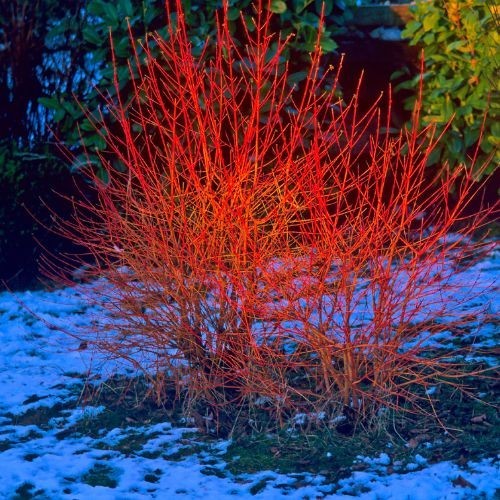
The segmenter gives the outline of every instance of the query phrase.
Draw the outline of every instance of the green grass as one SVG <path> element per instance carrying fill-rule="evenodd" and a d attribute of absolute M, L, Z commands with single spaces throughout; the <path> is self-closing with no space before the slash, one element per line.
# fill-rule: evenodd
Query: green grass
<path fill-rule="evenodd" d="M 350 437 L 328 429 L 317 429 L 314 433 L 290 432 L 284 431 L 274 434 L 259 434 L 233 441 L 223 458 L 226 462 L 229 471 L 235 475 L 270 470 L 286 474 L 307 472 L 316 473 L 321 473 L 331 480 L 336 480 L 347 475 L 357 455 L 376 454 L 381 449 L 385 450 L 386 440 L 383 435 L 375 433 L 366 433 Z"/>
<path fill-rule="evenodd" d="M 208 446 L 198 443 L 194 443 L 187 445 L 183 446 L 175 452 L 168 454 L 163 454 L 163 456 L 166 460 L 178 462 L 181 461 L 187 457 L 194 455 L 197 455 L 203 452 L 208 450 Z"/>
<path fill-rule="evenodd" d="M 30 396 L 21 404 L 26 405 L 31 404 L 42 400 L 47 398 L 50 397 L 46 395 L 44 396 L 39 396 L 35 394 L 34 394 Z"/>
<path fill-rule="evenodd" d="M 35 485 L 30 482 L 23 482 L 16 490 L 14 495 L 13 500 L 28 500 L 37 498 L 41 498 L 44 493 L 44 490 L 38 489 L 37 491 Z"/>
<path fill-rule="evenodd" d="M 261 479 L 251 487 L 249 491 L 252 495 L 256 495 L 265 489 L 267 485 L 268 481 L 272 480 L 275 478 L 271 476 L 267 477 L 265 477 Z"/>
<path fill-rule="evenodd" d="M 228 471 L 236 475 L 268 470 L 286 473 L 321 473 L 333 482 L 350 474 L 354 468 L 360 470 L 367 466 L 357 459 L 358 455 L 376 457 L 383 453 L 390 455 L 390 468 L 396 463 L 403 467 L 409 463 L 413 463 L 417 454 L 427 459 L 429 463 L 445 460 L 457 461 L 461 463 L 495 455 L 499 447 L 499 424 L 495 405 L 495 378 L 471 376 L 464 381 L 470 394 L 482 394 L 481 400 L 468 397 L 444 384 L 438 387 L 435 404 L 436 414 L 428 407 L 429 415 L 416 415 L 409 413 L 388 411 L 369 425 L 365 423 L 356 427 L 354 434 L 325 426 L 308 429 L 285 429 L 278 431 L 247 432 L 233 440 L 224 454 L 214 453 L 215 460 L 206 459 L 210 456 L 211 444 L 219 442 L 213 437 L 197 432 L 181 441 L 181 447 L 170 453 L 166 449 L 142 451 L 144 445 L 159 434 L 134 431 L 133 427 L 164 422 L 167 412 L 150 401 L 147 396 L 147 387 L 141 379 L 131 398 L 123 396 L 124 379 L 110 380 L 97 391 L 98 397 L 92 404 L 104 404 L 104 411 L 76 423 L 58 434 L 61 439 L 73 435 L 85 435 L 96 439 L 104 436 L 107 431 L 116 428 L 130 428 L 113 446 L 99 440 L 94 447 L 117 451 L 127 456 L 133 454 L 147 458 L 161 457 L 171 461 L 179 461 L 196 454 L 205 462 L 204 473 L 223 476 L 225 472 L 219 467 L 220 461 L 225 463 Z M 185 426 L 180 412 L 168 412 L 168 420 L 175 425 Z M 477 363 L 469 366 L 471 371 L 485 367 Z M 482 415 L 481 422 L 475 422 L 473 418 Z M 415 391 L 424 391 L 416 386 Z"/>
<path fill-rule="evenodd" d="M 117 471 L 111 467 L 105 464 L 100 463 L 96 463 L 89 471 L 82 476 L 81 481 L 93 487 L 100 486 L 112 488 L 116 488 L 118 484 L 116 477 L 117 475 Z"/>
<path fill-rule="evenodd" d="M 25 426 L 29 426 L 33 425 L 38 427 L 43 430 L 48 430 L 50 427 L 49 423 L 52 419 L 64 417 L 65 410 L 74 409 L 76 405 L 75 401 L 59 402 L 51 406 L 41 406 L 29 409 L 25 412 L 18 414 L 6 413 L 5 417 L 10 418 L 12 425 Z"/>
<path fill-rule="evenodd" d="M 2 452 L 11 449 L 15 444 L 11 441 L 7 439 L 8 440 L 1 440 L 0 443 L 0 452 Z"/>
<path fill-rule="evenodd" d="M 122 428 L 129 427 L 126 419 L 127 417 L 125 412 L 106 409 L 99 413 L 86 416 L 76 422 L 71 426 L 64 429 L 56 434 L 57 439 L 63 440 L 69 437 L 87 436 L 96 439 L 100 437 L 108 431 L 117 428 Z"/>
<path fill-rule="evenodd" d="M 144 477 L 144 481 L 154 484 L 159 482 L 161 478 L 162 472 L 160 469 L 157 469 L 152 472 L 145 475 Z"/>
<path fill-rule="evenodd" d="M 200 470 L 201 473 L 208 476 L 214 476 L 220 478 L 226 478 L 228 474 L 223 469 L 216 467 L 211 466 L 207 466 Z"/>

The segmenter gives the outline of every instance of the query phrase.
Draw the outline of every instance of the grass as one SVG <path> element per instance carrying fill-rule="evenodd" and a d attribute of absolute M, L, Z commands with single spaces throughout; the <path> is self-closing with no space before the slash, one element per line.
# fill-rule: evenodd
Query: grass
<path fill-rule="evenodd" d="M 2 452 L 11 449 L 14 445 L 14 443 L 12 441 L 8 440 L 1 440 L 0 443 L 0 452 Z"/>
<path fill-rule="evenodd" d="M 13 500 L 28 500 L 34 498 L 39 498 L 44 494 L 44 490 L 39 489 L 37 490 L 34 484 L 30 482 L 24 482 L 17 488 Z"/>
<path fill-rule="evenodd" d="M 63 417 L 66 410 L 75 408 L 75 401 L 72 401 L 64 403 L 58 402 L 51 406 L 39 406 L 35 408 L 31 408 L 23 413 L 17 414 L 7 413 L 5 416 L 11 419 L 12 425 L 27 426 L 33 425 L 38 427 L 43 430 L 48 430 L 50 427 L 49 422 L 53 419 Z"/>
<path fill-rule="evenodd" d="M 35 394 L 34 394 L 30 396 L 21 404 L 26 405 L 31 404 L 47 398 L 48 397 L 47 395 L 41 396 L 39 396 Z"/>
<path fill-rule="evenodd" d="M 257 435 L 248 440 L 238 440 L 231 444 L 224 458 L 229 471 L 236 475 L 267 470 L 271 470 L 282 473 L 298 475 L 296 480 L 300 480 L 300 474 L 306 472 L 323 475 L 331 483 L 335 483 L 341 478 L 349 476 L 353 469 L 360 470 L 360 466 L 356 462 L 358 456 L 377 456 L 381 453 L 390 451 L 387 446 L 388 436 L 382 432 L 363 432 L 349 438 L 335 431 L 324 429 L 318 430 L 313 434 L 295 433 L 281 433 L 273 435 Z"/>
<path fill-rule="evenodd" d="M 79 477 L 66 478 L 72 483 L 84 483 L 93 487 L 117 488 L 120 471 L 106 464 L 108 451 L 115 458 L 117 453 L 124 457 L 133 456 L 179 462 L 194 456 L 201 465 L 202 474 L 230 479 L 236 483 L 247 483 L 246 474 L 271 471 L 288 475 L 287 483 L 274 485 L 285 493 L 309 484 L 312 476 L 321 475 L 329 489 L 324 494 L 335 494 L 339 487 L 339 480 L 349 477 L 353 472 L 374 471 L 382 475 L 419 469 L 431 464 L 443 461 L 452 461 L 466 469 L 468 462 L 496 456 L 500 442 L 500 423 L 494 403 L 498 385 L 496 380 L 471 376 L 467 381 L 471 394 L 480 395 L 480 399 L 467 397 L 445 385 L 437 389 L 438 401 L 435 413 L 448 427 L 448 431 L 440 426 L 433 415 L 417 415 L 386 412 L 376 421 L 370 424 L 358 425 L 351 436 L 342 431 L 341 425 L 308 424 L 304 426 L 290 425 L 279 431 L 249 432 L 240 436 L 235 435 L 226 448 L 220 448 L 220 440 L 203 432 L 194 430 L 183 434 L 182 438 L 147 448 L 148 442 L 165 434 L 147 429 L 159 421 L 160 411 L 149 398 L 144 398 L 139 405 L 120 405 L 110 398 L 102 412 L 93 414 L 65 428 L 56 435 L 61 439 L 87 437 L 84 453 L 100 450 L 104 452 L 89 470 Z M 29 410 L 16 418 L 21 425 L 33 425 L 43 430 L 49 426 L 50 417 L 61 417 L 67 404 L 59 403 L 49 407 L 43 406 Z M 45 492 L 30 482 L 24 482 L 17 487 L 15 499 L 42 498 Z M 31 429 L 24 437 L 0 441 L 0 451 L 8 450 L 23 442 L 44 437 L 40 432 Z M 277 477 L 265 474 L 247 486 L 251 495 L 258 495 Z M 143 480 L 153 488 L 162 480 L 162 470 L 152 467 L 144 472 Z M 175 426 L 184 427 L 185 422 L 180 412 L 168 419 Z M 108 430 L 122 429 L 118 440 L 107 438 Z M 31 462 L 43 457 L 34 452 L 23 455 L 26 461 Z M 104 404 L 109 386 L 101 389 L 99 403 Z M 375 465 L 364 457 L 379 458 Z M 58 420 L 57 425 L 66 425 Z M 66 491 L 71 494 L 71 485 Z"/>
<path fill-rule="evenodd" d="M 179 462 L 190 456 L 199 454 L 205 451 L 209 448 L 198 443 L 193 443 L 182 447 L 176 451 L 172 453 L 163 455 L 163 457 L 167 460 L 175 462 Z"/>
<path fill-rule="evenodd" d="M 107 431 L 117 428 L 122 428 L 129 427 L 127 420 L 127 412 L 121 412 L 111 409 L 106 409 L 97 415 L 87 416 L 68 427 L 57 433 L 56 437 L 61 440 L 65 439 L 70 436 L 87 436 L 95 439 L 100 437 Z"/>
<path fill-rule="evenodd" d="M 151 483 L 155 483 L 159 482 L 162 472 L 160 469 L 157 469 L 151 473 L 149 473 L 144 476 L 144 480 L 147 482 Z"/>
<path fill-rule="evenodd" d="M 89 471 L 82 476 L 82 482 L 94 487 L 99 486 L 107 487 L 112 488 L 116 488 L 118 484 L 116 477 L 117 471 L 111 467 L 105 464 L 100 463 L 96 463 Z"/>
<path fill-rule="evenodd" d="M 91 412 L 83 418 L 68 426 L 55 435 L 60 439 L 64 439 L 70 436 L 79 436 L 84 435 L 95 439 L 100 437 L 107 431 L 118 428 L 124 429 L 163 422 L 165 418 L 164 408 L 156 406 L 147 396 L 148 388 L 143 378 L 129 379 L 121 376 L 110 378 L 98 386 L 86 386 L 76 385 L 80 400 L 83 405 L 104 406 L 104 410 L 96 414 Z M 82 378 L 81 374 L 72 373 L 64 375 L 73 378 Z M 138 441 L 142 439 L 137 436 Z"/>
<path fill-rule="evenodd" d="M 263 490 L 264 490 L 266 486 L 268 481 L 273 480 L 274 478 L 270 476 L 271 477 L 265 477 L 260 480 L 255 484 L 249 490 L 252 495 L 255 495 L 259 493 Z"/>

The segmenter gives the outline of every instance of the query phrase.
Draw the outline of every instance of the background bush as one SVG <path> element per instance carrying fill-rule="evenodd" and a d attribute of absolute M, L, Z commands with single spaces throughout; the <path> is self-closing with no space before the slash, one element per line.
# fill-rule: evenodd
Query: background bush
<path fill-rule="evenodd" d="M 49 238 L 48 233 L 25 209 L 25 204 L 39 221 L 50 226 L 50 218 L 47 211 L 42 208 L 40 198 L 59 206 L 52 190 L 76 194 L 72 178 L 60 155 L 48 125 L 54 125 L 52 110 L 40 105 L 39 98 L 43 95 L 51 95 L 57 92 L 84 96 L 92 73 L 92 68 L 86 65 L 86 53 L 79 41 L 79 29 L 84 21 L 84 1 L 63 2 L 48 0 L 33 2 L 29 0 L 12 2 L 1 0 L 0 5 L 0 183 L 2 195 L 0 199 L 0 282 L 5 279 L 9 287 L 33 285 L 36 266 L 35 256 L 39 253 L 33 238 L 37 237 L 61 250 L 64 246 L 63 241 L 56 237 Z M 54 26 L 67 26 L 65 31 L 53 36 Z"/>
<path fill-rule="evenodd" d="M 76 249 L 72 244 L 50 230 L 53 224 L 51 214 L 44 204 L 61 213 L 68 212 L 70 205 L 55 193 L 63 193 L 68 197 L 80 197 L 82 189 L 86 189 L 81 179 L 77 179 L 72 176 L 65 162 L 53 155 L 48 147 L 38 150 L 31 146 L 29 151 L 17 148 L 13 143 L 0 143 L 0 184 L 2 191 L 0 202 L 0 280 L 5 280 L 9 288 L 37 287 L 38 283 L 36 279 L 38 275 L 38 262 L 42 249 L 38 242 L 55 254 Z"/>
<path fill-rule="evenodd" d="M 499 48 L 500 44 L 498 13 L 492 2 L 481 0 L 442 0 L 425 1 L 419 0 L 411 9 L 415 18 L 408 23 L 402 34 L 413 45 L 421 46 L 425 57 L 422 124 L 435 124 L 439 133 L 445 134 L 430 158 L 430 164 L 439 164 L 447 160 L 452 167 L 464 162 L 471 164 L 479 142 L 478 166 L 491 156 L 493 161 L 485 174 L 491 173 L 500 163 L 500 103 L 500 80 L 499 76 L 500 62 Z M 399 88 L 418 88 L 420 75 L 416 75 L 411 81 L 401 84 Z M 415 101 L 414 95 L 407 100 L 407 108 L 411 109 Z M 483 114 L 488 111 L 486 119 Z"/>
<path fill-rule="evenodd" d="M 163 36 L 167 36 L 165 2 L 158 0 L 148 0 L 148 2 L 92 0 L 87 3 L 81 31 L 81 46 L 94 70 L 94 83 L 99 88 L 105 88 L 113 95 L 118 91 L 123 99 L 129 98 L 133 91 L 133 80 L 138 77 L 138 67 L 129 73 L 129 63 L 141 65 L 142 57 L 140 48 L 137 60 L 130 61 L 131 37 L 135 40 L 144 40 L 146 34 L 156 31 Z M 269 3 L 270 10 L 275 14 L 272 29 L 286 37 L 291 34 L 295 35 L 282 55 L 282 64 L 290 60 L 290 53 L 294 54 L 293 66 L 297 69 L 290 72 L 290 85 L 303 81 L 306 75 L 302 67 L 315 43 L 323 2 L 315 0 L 294 0 L 288 1 L 274 0 Z M 38 101 L 51 111 L 60 138 L 68 148 L 74 151 L 82 142 L 87 148 L 87 155 L 92 148 L 98 150 L 104 147 L 102 139 L 86 119 L 80 105 L 97 117 L 101 97 L 95 89 L 89 88 L 85 94 L 77 93 L 78 104 L 70 91 L 52 92 Z M 183 0 L 190 40 L 194 54 L 200 54 L 207 40 L 215 37 L 216 13 L 221 8 L 222 0 Z M 337 47 L 333 37 L 345 31 L 343 24 L 351 17 L 351 12 L 341 0 L 327 0 L 324 4 L 325 21 L 320 40 L 324 53 L 333 52 Z M 228 4 L 229 30 L 236 39 L 244 33 L 240 18 L 241 11 L 246 29 L 253 29 L 252 18 L 254 14 L 251 0 L 230 0 Z M 61 23 L 52 30 L 49 36 L 56 37 L 73 28 L 69 23 Z M 108 64 L 111 59 L 110 29 L 114 47 L 114 68 Z M 115 90 L 112 79 L 115 70 L 120 82 L 120 88 Z M 79 160 L 88 161 L 76 154 L 76 168 Z M 157 53 L 158 47 L 152 46 L 150 51 Z M 276 45 L 268 50 L 275 50 Z"/>

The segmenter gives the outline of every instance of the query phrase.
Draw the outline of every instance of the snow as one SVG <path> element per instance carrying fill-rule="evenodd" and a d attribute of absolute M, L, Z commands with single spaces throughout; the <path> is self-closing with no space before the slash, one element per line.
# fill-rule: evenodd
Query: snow
<path fill-rule="evenodd" d="M 79 422 L 94 418 L 105 409 L 101 406 L 81 407 L 78 402 L 83 381 L 90 372 L 94 374 L 93 384 L 117 373 L 132 374 L 127 368 L 81 346 L 78 340 L 58 330 L 54 326 L 69 331 L 87 325 L 101 313 L 98 306 L 85 301 L 79 288 L 67 288 L 53 291 L 27 291 L 14 294 L 5 291 L 0 294 L 0 498 L 32 498 L 18 494 L 22 489 L 37 498 L 105 499 L 198 498 L 223 500 L 227 498 L 292 499 L 318 498 L 339 499 L 353 496 L 365 499 L 407 499 L 412 500 L 494 498 L 500 489 L 499 457 L 490 457 L 463 467 L 451 462 L 428 463 L 424 457 L 416 453 L 411 464 L 392 463 L 388 452 L 375 457 L 359 456 L 357 461 L 364 465 L 364 470 L 356 470 L 335 485 L 328 484 L 323 476 L 304 473 L 300 477 L 268 471 L 237 476 L 226 470 L 223 455 L 230 442 L 222 440 L 206 445 L 203 451 L 174 460 L 167 457 L 185 448 L 186 443 L 196 443 L 200 437 L 192 427 L 175 427 L 168 421 L 138 427 L 102 429 L 99 436 L 64 434 L 65 430 Z M 498 296 L 499 254 L 498 250 L 468 271 L 474 284 L 492 284 L 471 298 L 471 308 L 487 304 L 487 313 L 494 319 L 498 314 Z M 472 334 L 480 346 L 493 345 L 496 321 L 483 325 L 477 324 Z M 40 411 L 58 404 L 60 408 L 56 416 L 30 423 L 18 421 L 29 410 Z M 140 436 L 144 443 L 140 453 L 126 453 L 115 444 L 134 436 Z M 108 484 L 92 486 L 89 476 L 99 470 L 107 472 Z M 207 459 L 211 468 L 222 473 L 206 475 Z M 92 285 L 84 285 L 90 293 Z"/>

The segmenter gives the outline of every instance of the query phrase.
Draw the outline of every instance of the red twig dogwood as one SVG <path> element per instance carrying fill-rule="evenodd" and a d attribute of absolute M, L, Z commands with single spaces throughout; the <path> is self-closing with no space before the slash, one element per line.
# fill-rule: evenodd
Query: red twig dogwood
<path fill-rule="evenodd" d="M 361 414 L 374 411 L 381 406 L 399 407 L 402 400 L 418 401 L 411 388 L 461 374 L 459 367 L 443 358 L 423 356 L 426 339 L 465 320 L 457 310 L 446 322 L 439 323 L 452 305 L 457 264 L 474 255 L 480 245 L 469 237 L 482 223 L 485 213 L 474 215 L 453 239 L 448 238 L 477 187 L 466 169 L 444 170 L 431 183 L 425 165 L 439 136 L 429 140 L 429 130 L 410 129 L 391 134 L 388 119 L 382 117 L 376 103 L 367 112 L 359 113 L 356 94 L 348 104 L 337 96 L 337 72 L 321 66 L 319 44 L 311 56 L 307 77 L 298 90 L 287 83 L 288 69 L 282 55 L 288 41 L 270 32 L 270 13 L 257 1 L 253 30 L 244 32 L 241 43 L 231 37 L 225 11 L 220 15 L 215 43 L 208 42 L 201 56 L 193 57 L 180 2 L 176 2 L 176 23 L 170 22 L 167 40 L 153 34 L 134 52 L 130 70 L 139 72 L 128 100 L 107 98 L 105 105 L 118 126 L 106 126 L 104 120 L 94 123 L 106 141 L 108 150 L 100 155 L 105 180 L 95 174 L 90 164 L 86 169 L 95 186 L 98 202 L 76 204 L 74 219 L 59 222 L 63 232 L 87 248 L 94 259 L 86 268 L 87 277 L 105 277 L 92 288 L 115 320 L 99 323 L 93 345 L 144 370 L 161 400 L 168 379 L 194 404 L 204 403 L 216 416 L 235 408 L 264 408 L 280 420 L 290 411 L 336 411 L 348 405 Z M 449 191 L 454 187 L 456 202 L 449 204 Z M 153 43 L 159 48 L 159 57 L 150 53 Z"/>

